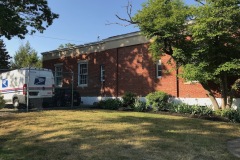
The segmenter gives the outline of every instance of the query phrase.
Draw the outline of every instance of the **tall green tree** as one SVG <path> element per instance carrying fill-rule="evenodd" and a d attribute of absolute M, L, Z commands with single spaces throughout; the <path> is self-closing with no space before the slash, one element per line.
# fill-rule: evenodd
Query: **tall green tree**
<path fill-rule="evenodd" d="M 14 60 L 11 65 L 13 69 L 16 69 L 26 67 L 33 67 L 40 68 L 42 66 L 42 62 L 40 58 L 38 56 L 36 51 L 31 47 L 29 42 L 28 41 L 25 45 L 21 45 L 18 50 L 15 54 L 13 58 Z"/>
<path fill-rule="evenodd" d="M 0 3 L 0 37 L 4 36 L 8 39 L 10 39 L 15 36 L 17 36 L 22 39 L 23 38 L 24 38 L 26 34 L 30 32 L 31 34 L 36 32 L 37 31 L 41 32 L 41 33 L 48 27 L 52 24 L 54 19 L 58 18 L 59 15 L 52 12 L 48 5 L 48 4 L 47 0 L 1 0 Z"/>
<path fill-rule="evenodd" d="M 3 41 L 4 40 L 0 40 L 0 73 L 6 71 L 10 68 L 10 64 L 9 59 L 11 58 L 8 53 L 6 49 L 5 50 L 5 45 Z M 5 105 L 5 100 L 4 100 L 2 95 L 0 92 L 0 109 L 2 109 Z"/>
<path fill-rule="evenodd" d="M 229 106 L 231 104 L 234 82 L 238 82 L 240 74 L 240 20 L 240 0 L 195 0 L 199 2 L 199 4 L 195 6 L 188 6 L 181 0 L 148 0 L 143 6 L 143 7 L 133 18 L 133 19 L 144 35 L 155 40 L 150 45 L 150 51 L 156 59 L 159 55 L 170 54 L 177 63 L 178 67 L 182 66 L 184 70 L 181 76 L 188 80 L 198 80 L 203 86 L 211 100 L 215 109 L 219 108 L 212 90 L 210 83 L 215 83 L 220 91 L 222 98 L 222 108 Z"/>
<path fill-rule="evenodd" d="M 10 61 L 9 61 L 11 57 L 10 56 L 7 51 L 5 47 L 5 45 L 3 41 L 4 40 L 0 40 L 0 69 L 2 70 L 6 70 L 4 69 L 8 70 L 10 67 Z"/>
<path fill-rule="evenodd" d="M 59 45 L 58 49 L 69 48 L 76 46 L 75 44 L 69 43 L 65 43 L 67 44 L 63 44 Z"/>

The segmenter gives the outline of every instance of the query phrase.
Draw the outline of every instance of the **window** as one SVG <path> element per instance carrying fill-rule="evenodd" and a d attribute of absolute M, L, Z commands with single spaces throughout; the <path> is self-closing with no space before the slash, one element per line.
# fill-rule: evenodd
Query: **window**
<path fill-rule="evenodd" d="M 162 69 L 161 60 L 158 60 L 156 66 L 156 72 L 157 78 L 161 78 L 162 76 Z"/>
<path fill-rule="evenodd" d="M 103 82 L 105 81 L 105 67 L 106 66 L 102 65 L 100 67 L 100 81 Z"/>
<path fill-rule="evenodd" d="M 78 64 L 78 85 L 81 86 L 87 86 L 88 82 L 88 63 L 85 61 L 80 61 Z"/>
<path fill-rule="evenodd" d="M 59 87 L 62 87 L 62 64 L 56 64 L 55 67 L 55 85 Z"/>

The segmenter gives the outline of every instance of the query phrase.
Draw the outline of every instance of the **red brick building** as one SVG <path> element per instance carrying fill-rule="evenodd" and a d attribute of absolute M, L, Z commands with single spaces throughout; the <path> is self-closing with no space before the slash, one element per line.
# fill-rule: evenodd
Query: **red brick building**
<path fill-rule="evenodd" d="M 149 93 L 155 91 L 163 91 L 173 96 L 177 99 L 189 103 L 197 103 L 205 105 L 210 105 L 211 103 L 208 98 L 205 91 L 199 83 L 189 83 L 177 77 L 177 71 L 175 68 L 174 64 L 168 64 L 167 62 L 171 57 L 167 55 L 161 57 L 158 62 L 153 62 L 151 55 L 148 50 L 149 39 L 147 39 L 138 32 L 131 33 L 112 37 L 96 42 L 64 49 L 51 51 L 42 53 L 43 57 L 43 67 L 45 68 L 52 69 L 55 73 L 55 77 L 56 87 L 69 87 L 72 85 L 71 81 L 73 72 L 73 83 L 74 89 L 78 90 L 81 94 L 83 103 L 90 104 L 104 97 L 121 97 L 126 92 L 132 92 L 144 98 Z"/>

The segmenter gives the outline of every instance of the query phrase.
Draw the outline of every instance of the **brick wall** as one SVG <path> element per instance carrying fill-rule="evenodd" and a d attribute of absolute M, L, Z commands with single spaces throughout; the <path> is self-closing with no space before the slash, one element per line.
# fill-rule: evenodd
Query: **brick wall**
<path fill-rule="evenodd" d="M 200 84 L 187 84 L 180 78 L 177 86 L 177 80 L 175 67 L 174 63 L 170 65 L 166 62 L 171 58 L 167 55 L 161 57 L 163 72 L 161 78 L 157 78 L 156 73 L 156 65 L 153 61 L 148 51 L 148 44 L 140 44 L 131 46 L 112 49 L 96 53 L 91 53 L 86 55 L 82 54 L 78 56 L 74 56 L 66 57 L 62 57 L 58 59 L 51 60 L 47 60 L 43 61 L 43 67 L 48 68 L 54 70 L 54 64 L 63 63 L 63 72 L 69 72 L 72 70 L 74 73 L 74 88 L 78 90 L 82 96 L 94 96 L 92 97 L 101 96 L 119 96 L 123 95 L 126 91 L 133 92 L 141 96 L 145 96 L 149 93 L 154 91 L 159 90 L 163 91 L 176 97 L 178 96 L 186 98 L 207 98 L 206 94 L 204 90 Z M 88 86 L 83 88 L 77 86 L 78 62 L 80 60 L 88 60 Z M 70 87 L 71 83 L 71 74 L 64 74 L 64 87 Z M 100 65 L 105 65 L 105 82 L 103 83 L 100 82 Z"/>

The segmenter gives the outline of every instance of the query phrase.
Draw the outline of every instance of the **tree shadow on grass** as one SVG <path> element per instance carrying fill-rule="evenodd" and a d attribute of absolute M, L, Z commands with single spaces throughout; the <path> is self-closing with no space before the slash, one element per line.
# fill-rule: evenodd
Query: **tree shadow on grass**
<path fill-rule="evenodd" d="M 21 126 L 0 136 L 0 156 L 4 159 L 193 159 L 198 156 L 204 155 L 206 159 L 235 159 L 227 151 L 225 143 L 227 139 L 234 138 L 235 135 L 230 134 L 239 131 L 239 125 L 230 125 L 227 123 L 211 122 L 204 120 L 192 119 L 180 117 L 134 113 L 123 113 L 110 111 L 99 119 L 97 115 L 99 111 L 90 111 L 81 112 L 81 114 L 90 114 L 90 118 L 84 120 L 79 117 L 70 117 L 60 121 L 57 116 L 55 121 L 51 121 L 41 124 L 32 122 L 28 122 L 22 117 L 16 116 L 11 118 L 10 121 L 18 121 L 24 120 L 23 124 L 37 128 L 34 130 L 21 129 Z M 1 130 L 8 126 L 1 124 Z M 68 114 L 76 113 L 80 111 L 73 111 Z M 54 112 L 49 114 L 48 116 L 54 116 Z M 0 117 L 1 123 L 4 117 Z M 4 121 L 7 122 L 6 118 Z M 40 118 L 45 118 L 40 116 Z"/>

